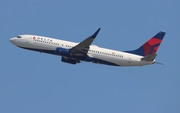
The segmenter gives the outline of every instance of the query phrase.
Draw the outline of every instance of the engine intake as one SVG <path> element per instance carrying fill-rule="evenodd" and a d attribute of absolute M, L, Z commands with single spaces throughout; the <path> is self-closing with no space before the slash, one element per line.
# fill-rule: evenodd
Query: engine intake
<path fill-rule="evenodd" d="M 68 49 L 60 48 L 56 48 L 55 54 L 56 52 L 57 55 L 66 56 L 68 56 L 66 57 L 70 56 L 70 50 Z"/>

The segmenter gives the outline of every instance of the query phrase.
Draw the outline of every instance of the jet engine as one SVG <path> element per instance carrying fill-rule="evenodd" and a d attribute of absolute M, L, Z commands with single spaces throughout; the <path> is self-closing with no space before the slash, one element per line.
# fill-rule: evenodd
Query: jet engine
<path fill-rule="evenodd" d="M 61 61 L 64 62 L 72 64 L 80 63 L 80 61 L 75 59 L 62 57 Z"/>
<path fill-rule="evenodd" d="M 56 52 L 57 55 L 66 56 L 68 56 L 66 57 L 70 56 L 70 50 L 68 49 L 60 48 L 56 48 L 55 54 Z"/>

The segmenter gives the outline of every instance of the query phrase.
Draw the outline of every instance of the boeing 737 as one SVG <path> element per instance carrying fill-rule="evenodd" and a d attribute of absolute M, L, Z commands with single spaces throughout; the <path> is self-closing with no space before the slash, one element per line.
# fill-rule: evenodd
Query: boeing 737
<path fill-rule="evenodd" d="M 18 47 L 25 49 L 30 50 L 51 54 L 61 56 L 61 61 L 64 62 L 72 64 L 76 64 L 82 62 L 80 61 L 85 61 L 100 64 L 102 64 L 114 66 L 142 66 L 156 63 L 155 59 L 157 55 L 156 53 L 165 35 L 165 32 L 161 32 L 161 31 L 151 38 L 141 46 L 137 49 L 128 51 L 120 51 L 99 47 L 95 45 L 91 45 L 93 41 L 96 37 L 100 30 L 100 27 L 95 33 L 81 42 L 79 43 L 56 39 L 48 37 L 33 35 L 20 35 L 16 37 L 10 38 L 10 42 Z"/>

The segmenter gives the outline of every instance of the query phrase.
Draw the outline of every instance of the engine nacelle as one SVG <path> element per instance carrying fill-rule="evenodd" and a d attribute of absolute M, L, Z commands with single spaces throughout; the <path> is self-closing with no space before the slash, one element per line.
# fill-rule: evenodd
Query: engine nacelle
<path fill-rule="evenodd" d="M 70 56 L 70 50 L 68 49 L 60 48 L 56 48 L 55 54 L 56 52 L 57 55 L 66 56 L 68 56 L 66 57 Z"/>
<path fill-rule="evenodd" d="M 66 58 L 62 57 L 61 61 L 64 62 L 72 64 L 80 63 L 80 61 L 78 60 L 73 59 L 69 58 Z"/>

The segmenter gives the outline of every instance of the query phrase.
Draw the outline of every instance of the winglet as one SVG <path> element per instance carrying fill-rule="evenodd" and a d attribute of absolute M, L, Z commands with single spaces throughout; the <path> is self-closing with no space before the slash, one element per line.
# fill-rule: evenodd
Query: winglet
<path fill-rule="evenodd" d="M 91 36 L 89 37 L 91 38 L 95 38 L 99 32 L 101 28 L 100 28 Z"/>

